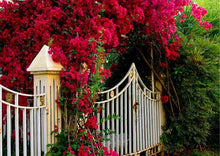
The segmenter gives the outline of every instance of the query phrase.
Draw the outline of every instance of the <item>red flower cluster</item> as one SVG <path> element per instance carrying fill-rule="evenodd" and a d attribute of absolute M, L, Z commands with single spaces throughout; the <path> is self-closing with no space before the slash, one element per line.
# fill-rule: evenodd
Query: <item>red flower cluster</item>
<path fill-rule="evenodd" d="M 201 26 L 203 25 L 206 30 L 211 29 L 212 29 L 212 24 L 208 23 L 208 21 L 204 21 L 203 23 L 202 18 L 203 17 L 207 14 L 207 10 L 198 5 L 191 2 L 192 8 L 192 10 L 191 15 L 196 18 L 196 20 L 200 25 Z"/>
<path fill-rule="evenodd" d="M 169 97 L 167 96 L 161 96 L 162 103 L 167 103 L 169 101 Z"/>
<path fill-rule="evenodd" d="M 93 116 L 91 117 L 86 121 L 85 126 L 86 126 L 91 129 L 98 129 L 97 121 L 96 120 L 96 116 Z"/>

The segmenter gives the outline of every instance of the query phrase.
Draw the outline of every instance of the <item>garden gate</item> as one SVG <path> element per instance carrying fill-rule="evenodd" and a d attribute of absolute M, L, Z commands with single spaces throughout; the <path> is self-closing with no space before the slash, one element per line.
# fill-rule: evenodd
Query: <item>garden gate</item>
<path fill-rule="evenodd" d="M 56 126 L 60 133 L 61 127 L 61 111 L 55 101 L 59 97 L 60 83 L 60 72 L 62 68 L 60 64 L 53 62 L 52 57 L 48 54 L 49 48 L 48 46 L 44 45 L 27 70 L 34 75 L 34 95 L 26 94 L 13 91 L 1 85 L 0 86 L 0 156 L 6 155 L 8 156 L 15 155 L 17 156 L 22 155 L 41 156 L 43 151 L 44 155 L 47 151 L 47 145 L 56 142 L 55 134 L 50 135 Z M 111 141 L 104 142 L 104 145 L 116 151 L 121 155 L 135 155 L 140 153 L 146 151 L 146 155 L 152 155 L 160 151 L 159 140 L 161 133 L 161 106 L 160 93 L 150 91 L 144 84 L 140 77 L 134 64 L 132 64 L 125 77 L 114 87 L 106 91 L 100 92 L 100 100 L 96 102 L 97 106 L 104 107 L 97 116 L 97 120 L 99 124 L 99 130 L 115 130 L 115 134 L 106 137 Z M 24 106 L 21 97 L 26 97 L 29 106 Z M 116 117 L 120 116 L 120 119 L 113 118 Z"/>
<path fill-rule="evenodd" d="M 47 151 L 47 146 L 46 115 L 45 94 L 41 94 L 35 95 L 25 94 L 13 91 L 1 85 L 0 86 L 0 156 L 6 155 L 9 156 L 14 155 L 19 156 L 19 154 L 25 155 L 37 156 L 41 156 L 42 151 L 45 152 Z M 28 106 L 24 106 L 24 103 L 20 102 L 22 95 L 28 102 Z"/>
<path fill-rule="evenodd" d="M 107 132 L 111 129 L 115 131 L 115 133 L 108 136 L 107 137 L 109 141 L 104 142 L 104 145 L 111 149 L 115 150 L 121 155 L 134 155 L 139 154 L 145 151 L 147 155 L 151 155 L 155 154 L 160 151 L 159 140 L 161 133 L 161 107 L 160 92 L 153 92 L 148 89 L 143 82 L 140 77 L 138 73 L 134 63 L 133 63 L 125 76 L 117 85 L 110 89 L 99 93 L 100 97 L 100 101 L 97 102 L 97 105 L 103 108 L 97 116 L 97 120 L 99 124 L 99 130 L 103 130 Z M 116 119 L 119 115 L 120 119 Z"/>
<path fill-rule="evenodd" d="M 59 133 L 61 130 L 61 109 L 57 106 L 56 100 L 59 96 L 60 84 L 60 73 L 62 66 L 58 63 L 53 62 L 51 55 L 50 56 L 48 52 L 50 47 L 44 45 L 38 54 L 34 59 L 27 70 L 33 74 L 34 83 L 33 88 L 34 95 L 25 94 L 16 92 L 9 89 L 1 85 L 0 86 L 0 156 L 6 155 L 9 156 L 13 155 L 17 156 L 22 155 L 38 156 L 45 155 L 47 151 L 47 144 L 51 144 L 57 141 L 53 134 L 50 133 L 55 130 L 55 126 L 57 128 Z M 29 102 L 28 106 L 24 106 L 21 98 L 19 98 L 23 96 Z"/>

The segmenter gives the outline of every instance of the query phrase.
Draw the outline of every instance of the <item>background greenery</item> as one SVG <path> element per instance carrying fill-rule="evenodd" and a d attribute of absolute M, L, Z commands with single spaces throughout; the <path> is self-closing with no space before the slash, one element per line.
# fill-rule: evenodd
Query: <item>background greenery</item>
<path fill-rule="evenodd" d="M 197 3 L 207 9 L 208 13 L 202 20 L 208 21 L 213 25 L 212 29 L 207 31 L 196 22 L 194 18 L 190 14 L 190 6 L 186 7 L 184 12 L 188 17 L 183 24 L 176 23 L 178 31 L 177 33 L 182 39 L 182 47 L 179 60 L 171 65 L 171 76 L 174 82 L 177 92 L 182 110 L 182 113 L 178 113 L 176 118 L 171 117 L 168 113 L 166 126 L 164 128 L 165 132 L 161 138 L 166 151 L 170 153 L 178 153 L 184 150 L 189 150 L 197 148 L 202 149 L 202 147 L 210 147 L 219 149 L 219 53 L 220 47 L 219 43 L 220 39 L 219 34 L 219 0 L 198 0 Z"/>

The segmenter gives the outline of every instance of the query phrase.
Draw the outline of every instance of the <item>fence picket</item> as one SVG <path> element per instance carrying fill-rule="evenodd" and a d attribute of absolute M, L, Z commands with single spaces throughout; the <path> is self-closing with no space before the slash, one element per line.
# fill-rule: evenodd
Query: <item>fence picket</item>
<path fill-rule="evenodd" d="M 119 120 L 116 120 L 116 151 L 119 152 L 119 145 L 120 147 L 119 142 Z M 119 99 L 118 98 L 120 97 L 117 97 L 116 100 L 116 115 L 119 116 Z M 118 93 L 118 86 L 116 89 L 116 96 Z"/>
<path fill-rule="evenodd" d="M 15 147 L 16 145 L 15 149 L 16 147 L 16 156 L 19 156 L 19 110 L 16 106 L 15 109 L 15 142 L 16 140 Z M 19 97 L 18 94 L 15 94 L 15 105 L 18 106 L 18 101 Z"/>
<path fill-rule="evenodd" d="M 132 102 L 131 91 L 131 87 L 130 85 L 128 89 L 129 93 L 129 103 L 128 104 L 129 110 L 128 114 L 129 112 L 129 153 L 132 153 L 132 122 L 131 118 L 132 112 L 132 105 L 131 100 Z"/>
<path fill-rule="evenodd" d="M 120 139 L 121 143 L 120 141 L 120 154 L 123 155 L 123 150 L 124 144 L 123 139 L 124 141 L 123 125 L 124 121 L 123 123 L 124 119 L 124 115 L 123 112 L 124 108 L 123 103 L 123 92 L 120 97 L 120 115 L 121 119 L 120 124 L 120 137 L 121 135 Z"/>
<path fill-rule="evenodd" d="M 142 128 L 141 126 L 142 130 L 141 128 L 142 135 L 141 140 L 142 138 L 142 145 L 141 149 L 142 151 L 145 147 L 145 138 L 144 140 L 145 136 L 145 132 L 144 134 L 145 129 L 144 116 L 145 112 L 144 114 L 144 106 L 145 104 L 143 100 L 143 94 L 141 94 L 141 112 L 142 116 L 141 114 L 142 120 L 141 119 L 142 123 Z"/>
<path fill-rule="evenodd" d="M 27 156 L 27 137 L 26 128 L 27 130 L 26 121 L 26 109 L 23 109 L 23 156 Z"/>
<path fill-rule="evenodd" d="M 128 116 L 127 109 L 127 94 L 128 90 L 125 91 L 125 95 L 124 99 L 125 103 L 124 102 L 125 108 L 124 106 L 125 110 L 125 114 L 124 112 L 125 118 L 124 117 L 125 121 L 124 119 L 125 125 L 125 155 L 128 151 L 128 148 L 127 150 L 128 146 L 128 141 L 127 140 L 128 136 L 127 133 L 128 135 L 127 131 L 128 133 L 127 126 L 128 128 L 127 123 L 128 123 L 127 114 Z"/>
<path fill-rule="evenodd" d="M 137 145 L 137 151 L 140 151 L 140 112 L 139 97 L 139 89 L 137 85 L 138 84 L 135 85 L 136 89 L 135 92 L 136 90 L 136 109 L 135 107 L 136 111 L 136 131 Z"/>
<path fill-rule="evenodd" d="M 7 106 L 7 156 L 11 156 L 11 107 L 9 106 Z"/>
<path fill-rule="evenodd" d="M 36 129 L 37 133 L 37 155 L 40 156 L 41 156 L 41 133 L 40 132 L 41 128 L 39 127 L 41 127 L 40 120 L 40 108 L 37 108 L 36 116 L 37 115 L 36 117 L 37 121 L 37 131 Z M 40 97 L 37 98 L 38 102 L 38 107 L 40 102 Z"/>
<path fill-rule="evenodd" d="M 105 117 L 109 117 L 110 113 L 110 105 L 108 101 L 107 104 L 107 116 Z M 110 119 L 108 119 L 107 122 L 107 128 L 109 131 L 110 127 Z M 109 150 L 110 146 L 110 141 L 107 141 L 107 147 Z M 109 99 L 109 92 L 107 95 L 107 99 Z M 108 137 L 110 140 L 109 136 Z"/>
<path fill-rule="evenodd" d="M 30 150 L 31 156 L 34 156 L 34 129 L 33 131 L 34 127 L 33 120 L 34 122 L 33 117 L 33 109 L 30 109 Z"/>
<path fill-rule="evenodd" d="M 137 151 L 136 150 L 136 112 L 135 111 L 137 110 L 133 110 L 136 108 L 134 108 L 136 100 L 135 97 L 136 96 L 135 93 L 135 77 L 132 82 L 132 94 L 133 98 L 132 96 L 133 102 L 132 101 L 133 111 L 133 152 Z"/>
<path fill-rule="evenodd" d="M 111 139 L 112 139 L 111 142 L 112 145 L 111 146 L 112 149 L 115 150 L 115 145 L 114 147 L 115 143 L 115 135 L 114 134 L 110 135 L 112 136 Z M 112 100 L 111 109 L 112 109 L 111 113 L 112 117 L 113 117 L 115 108 L 114 100 Z M 111 123 L 112 121 L 112 127 L 111 127 L 114 132 L 115 130 L 115 120 L 116 119 L 112 118 Z"/>

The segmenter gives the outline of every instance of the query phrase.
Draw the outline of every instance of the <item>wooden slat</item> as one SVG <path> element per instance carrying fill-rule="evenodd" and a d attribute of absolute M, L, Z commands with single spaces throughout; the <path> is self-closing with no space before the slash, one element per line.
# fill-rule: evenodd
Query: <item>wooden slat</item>
<path fill-rule="evenodd" d="M 15 142 L 16 156 L 19 156 L 19 110 L 16 106 L 15 108 Z M 16 95 L 15 93 L 15 105 L 18 106 L 18 98 L 19 98 L 17 93 Z"/>
<path fill-rule="evenodd" d="M 35 156 L 34 147 L 34 129 L 33 131 L 34 128 L 34 124 L 33 123 L 34 119 L 33 121 L 34 114 L 33 116 L 33 111 L 31 108 L 30 113 L 30 150 L 31 156 Z"/>
<path fill-rule="evenodd" d="M 144 106 L 143 104 L 143 110 L 144 118 L 143 123 L 144 121 L 144 137 L 143 135 L 144 144 L 143 148 L 145 148 L 146 150 L 147 146 L 147 138 L 146 140 L 147 136 L 147 126 L 146 122 L 148 121 L 146 121 L 147 117 L 146 106 L 147 105 L 145 95 L 145 87 L 144 90 L 144 94 L 142 94 L 143 102 Z"/>
<path fill-rule="evenodd" d="M 136 135 L 137 131 L 136 130 L 136 111 L 135 113 L 136 109 L 135 111 L 133 107 L 131 108 L 133 108 L 133 113 L 134 111 L 133 116 L 133 152 L 135 152 L 137 148 Z M 135 91 L 136 91 L 135 87 L 136 89 L 135 85 L 136 81 L 135 83 L 135 77 L 132 82 L 132 97 L 133 101 L 132 102 L 132 106 L 134 106 L 134 105 L 136 101 L 136 97 L 135 99 L 136 96 Z M 133 71 L 133 75 L 135 76 L 135 71 Z"/>
<path fill-rule="evenodd" d="M 129 153 L 132 153 L 132 141 L 133 143 L 132 138 L 132 122 L 131 118 L 132 112 L 132 104 L 131 100 L 132 102 L 131 93 L 131 87 L 130 85 L 128 89 L 129 94 L 129 98 L 128 102 L 129 100 L 128 106 L 129 110 L 128 115 L 129 113 Z"/>
<path fill-rule="evenodd" d="M 141 126 L 140 128 L 140 105 L 139 101 L 140 103 L 139 99 L 140 101 L 139 96 L 140 98 L 139 93 L 140 90 L 137 86 L 137 81 L 136 83 L 136 101 L 138 105 L 136 107 L 136 111 L 137 119 L 136 117 L 137 122 L 136 120 L 137 125 L 136 130 L 137 130 L 136 133 L 137 137 L 136 135 L 137 139 L 137 151 L 141 150 L 140 147 L 140 141 L 141 143 L 140 138 L 140 134 L 141 136 L 140 130 Z"/>
<path fill-rule="evenodd" d="M 126 89 L 124 98 L 124 102 L 125 114 L 124 112 L 125 116 L 125 121 L 124 119 L 125 125 L 125 154 L 127 154 L 128 150 L 128 140 L 127 142 L 128 134 L 128 128 L 127 130 L 128 124 L 127 126 L 128 121 L 127 117 L 128 115 L 128 111 L 127 113 L 128 108 L 126 107 L 128 107 L 127 102 L 127 95 L 128 89 L 127 91 Z"/>
<path fill-rule="evenodd" d="M 119 153 L 119 121 L 117 118 L 116 123 L 116 152 Z M 118 98 L 120 97 L 117 97 L 116 100 L 116 115 L 119 116 L 119 99 Z M 117 95 L 119 91 L 117 86 L 116 91 L 116 95 Z"/>
<path fill-rule="evenodd" d="M 43 122 L 45 131 L 44 129 L 43 133 L 44 137 L 44 142 L 43 140 L 44 144 L 44 155 L 46 156 L 47 150 L 47 129 L 46 131 L 47 127 L 47 112 L 46 108 L 42 108 L 43 110 Z M 46 97 L 45 100 L 46 102 Z"/>
<path fill-rule="evenodd" d="M 145 114 L 146 116 L 145 111 L 145 104 L 142 92 L 141 94 L 141 101 L 142 107 L 141 107 L 142 121 L 142 134 L 143 132 L 142 137 L 142 146 L 141 150 L 144 149 L 145 149 L 145 138 L 144 140 L 146 133 L 145 121 L 144 123 L 145 119 Z"/>
<path fill-rule="evenodd" d="M 11 107 L 9 106 L 7 106 L 7 156 L 11 156 Z"/>
<path fill-rule="evenodd" d="M 151 100 L 149 99 L 148 98 L 149 102 L 149 112 L 148 110 L 149 116 L 148 115 L 149 119 L 149 145 L 151 148 L 152 144 L 152 124 L 153 126 L 152 121 L 152 115 L 151 111 L 152 113 L 151 106 Z"/>
<path fill-rule="evenodd" d="M 112 136 L 111 143 L 112 145 L 111 147 L 114 151 L 115 149 L 115 134 L 110 135 Z M 111 112 L 112 117 L 113 116 L 115 112 L 114 113 L 115 108 L 114 104 L 114 100 L 112 100 L 111 107 L 112 111 Z M 112 125 L 111 129 L 115 131 L 115 119 L 112 118 L 111 123 L 112 121 Z"/>
<path fill-rule="evenodd" d="M 107 118 L 110 114 L 110 106 L 108 101 L 107 104 L 107 116 L 106 116 Z M 107 128 L 109 131 L 110 127 L 110 119 L 108 119 L 107 122 Z M 107 141 L 107 147 L 109 150 L 110 146 L 110 141 Z M 107 99 L 109 99 L 109 93 L 107 93 Z M 110 139 L 109 135 L 108 134 L 108 139 Z"/>
<path fill-rule="evenodd" d="M 23 156 L 27 156 L 27 130 L 26 132 L 27 128 L 26 122 L 27 124 L 26 119 L 26 109 L 23 109 Z"/>
<path fill-rule="evenodd" d="M 36 116 L 37 122 L 37 128 L 36 126 L 37 130 L 37 155 L 40 156 L 41 156 L 41 126 L 40 122 L 41 124 L 40 119 L 40 108 L 38 108 L 36 112 L 37 114 L 37 118 Z M 38 97 L 38 107 L 40 103 L 40 97 Z"/>
<path fill-rule="evenodd" d="M 123 155 L 124 154 L 123 151 L 124 144 L 123 139 L 124 141 L 123 125 L 124 121 L 123 123 L 124 119 L 124 115 L 123 111 L 124 109 L 123 94 L 121 94 L 120 99 L 120 115 L 121 119 L 120 124 L 120 137 L 121 135 L 120 140 L 120 154 Z"/>

